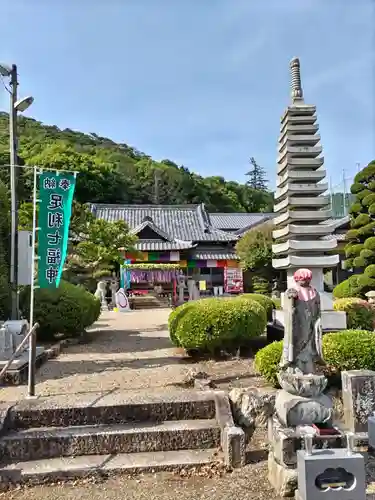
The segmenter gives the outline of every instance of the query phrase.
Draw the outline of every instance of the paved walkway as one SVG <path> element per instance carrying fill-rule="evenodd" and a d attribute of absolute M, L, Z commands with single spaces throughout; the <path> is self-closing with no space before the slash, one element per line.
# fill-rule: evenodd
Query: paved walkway
<path fill-rule="evenodd" d="M 263 383 L 261 378 L 252 375 L 249 360 L 236 360 L 217 362 L 211 361 L 200 363 L 194 363 L 170 343 L 167 325 L 170 309 L 156 309 L 118 313 L 108 312 L 103 314 L 91 330 L 91 343 L 67 346 L 57 358 L 49 360 L 37 372 L 36 395 L 53 395 L 112 390 L 118 388 L 122 390 L 137 390 L 161 387 L 176 389 L 175 384 L 182 383 L 192 367 L 208 372 L 216 378 L 219 386 L 226 387 L 230 384 L 258 385 Z M 12 401 L 23 399 L 27 393 L 27 386 L 0 388 L 0 401 Z"/>

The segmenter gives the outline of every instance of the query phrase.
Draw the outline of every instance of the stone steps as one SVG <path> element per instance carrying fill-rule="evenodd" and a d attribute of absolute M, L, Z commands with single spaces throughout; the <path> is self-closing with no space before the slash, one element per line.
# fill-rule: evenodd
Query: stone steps
<path fill-rule="evenodd" d="M 215 448 L 220 446 L 220 429 L 217 424 L 216 420 L 189 420 L 185 421 L 167 421 L 151 425 L 143 423 L 87 426 L 82 426 L 58 428 L 45 428 L 21 430 L 10 433 L 0 439 L 0 455 L 5 462 L 40 460 L 44 458 L 51 458 L 103 454 L 168 451 L 178 450 Z"/>
<path fill-rule="evenodd" d="M 46 481 L 58 477 L 69 478 L 87 475 L 121 471 L 128 473 L 153 470 L 169 470 L 217 463 L 220 449 L 224 464 L 234 468 L 244 465 L 245 443 L 243 431 L 234 425 L 228 396 L 222 391 L 172 390 L 163 388 L 143 391 L 114 391 L 51 396 L 25 400 L 13 405 L 0 404 L 0 485 L 3 480 L 7 486 L 9 482 Z"/>
<path fill-rule="evenodd" d="M 16 484 L 25 483 L 40 484 L 50 481 L 64 481 L 98 475 L 103 476 L 119 473 L 132 474 L 163 471 L 173 471 L 192 468 L 198 468 L 212 465 L 221 459 L 216 449 L 206 449 L 204 450 L 184 450 L 160 452 L 122 453 L 114 455 L 91 455 L 72 457 L 63 457 L 33 461 L 11 463 L 0 470 L 0 477 L 3 484 L 10 483 Z"/>
<path fill-rule="evenodd" d="M 153 391 L 113 391 L 106 393 L 95 392 L 81 395 L 41 397 L 34 400 L 25 400 L 19 403 L 12 408 L 8 417 L 8 425 L 12 430 L 43 427 L 65 427 L 104 424 L 119 424 L 135 422 L 160 422 L 170 420 L 214 419 L 216 415 L 215 399 L 212 393 L 193 391 L 194 390 L 175 391 L 155 390 Z"/>

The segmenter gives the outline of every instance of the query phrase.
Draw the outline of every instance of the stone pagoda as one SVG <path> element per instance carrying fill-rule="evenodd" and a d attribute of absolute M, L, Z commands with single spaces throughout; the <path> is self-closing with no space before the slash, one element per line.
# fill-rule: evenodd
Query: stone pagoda
<path fill-rule="evenodd" d="M 299 58 L 295 58 L 290 62 L 291 74 L 291 102 L 282 116 L 278 151 L 277 180 L 274 211 L 278 214 L 274 219 L 275 229 L 273 233 L 274 240 L 273 251 L 274 255 L 273 266 L 277 270 L 286 269 L 288 288 L 293 286 L 293 273 L 300 268 L 309 268 L 313 273 L 312 285 L 321 293 L 323 313 L 322 317 L 323 329 L 341 329 L 346 327 L 346 313 L 334 312 L 330 295 L 324 292 L 323 277 L 323 268 L 334 268 L 339 262 L 339 255 L 334 252 L 337 246 L 336 238 L 329 238 L 335 227 L 330 208 L 330 198 L 324 195 L 329 186 L 325 182 L 326 172 L 323 158 L 316 112 L 316 106 L 305 104 L 301 82 Z M 283 324 L 283 315 L 281 310 L 276 318 Z"/>

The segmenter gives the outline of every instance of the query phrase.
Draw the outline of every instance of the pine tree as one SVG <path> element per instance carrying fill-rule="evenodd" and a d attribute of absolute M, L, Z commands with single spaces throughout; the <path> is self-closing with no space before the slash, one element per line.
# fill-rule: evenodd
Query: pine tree
<path fill-rule="evenodd" d="M 248 178 L 247 185 L 252 188 L 258 190 L 266 191 L 267 189 L 268 179 L 267 181 L 266 176 L 265 169 L 258 164 L 257 163 L 254 157 L 250 157 L 251 170 L 245 174 Z"/>

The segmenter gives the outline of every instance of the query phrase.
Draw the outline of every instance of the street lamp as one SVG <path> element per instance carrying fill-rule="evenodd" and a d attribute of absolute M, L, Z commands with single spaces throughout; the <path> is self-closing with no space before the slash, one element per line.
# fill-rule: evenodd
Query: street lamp
<path fill-rule="evenodd" d="M 17 67 L 14 63 L 11 67 L 4 64 L 0 64 L 0 74 L 4 77 L 9 77 L 11 86 L 10 95 L 9 135 L 10 139 L 10 179 L 11 201 L 11 244 L 10 267 L 10 280 L 12 292 L 12 319 L 15 320 L 19 319 L 18 275 L 18 167 L 17 148 L 18 144 L 17 135 L 17 113 L 25 111 L 32 103 L 34 99 L 30 96 L 17 101 L 17 89 L 18 85 L 17 72 Z"/>

